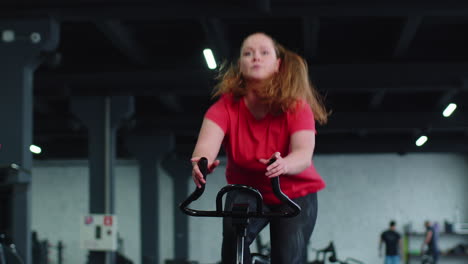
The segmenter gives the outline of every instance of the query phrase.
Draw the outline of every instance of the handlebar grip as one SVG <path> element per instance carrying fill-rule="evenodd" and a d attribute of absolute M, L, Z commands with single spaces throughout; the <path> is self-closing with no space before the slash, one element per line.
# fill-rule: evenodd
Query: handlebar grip
<path fill-rule="evenodd" d="M 291 217 L 297 216 L 300 212 L 301 211 L 301 207 L 282 192 L 280 188 L 279 177 L 275 177 L 270 180 L 271 182 L 273 191 L 276 197 L 281 201 L 289 206 L 292 210 L 292 212 L 286 212 L 285 211 L 284 216 Z"/>
<path fill-rule="evenodd" d="M 301 207 L 282 192 L 280 186 L 280 182 L 279 177 L 275 177 L 270 180 L 274 194 L 280 201 L 288 205 L 292 210 L 292 212 L 286 212 L 285 211 L 284 216 L 291 217 L 297 216 L 300 212 L 301 211 Z M 269 160 L 268 165 L 270 165 L 276 161 L 276 158 L 273 158 Z"/>
<path fill-rule="evenodd" d="M 205 184 L 201 184 L 200 188 L 195 187 L 195 189 L 193 193 L 183 202 L 179 205 L 179 208 L 185 213 L 191 215 L 195 215 L 196 213 L 194 210 L 187 208 L 188 205 L 199 198 L 204 192 L 205 188 Z M 206 180 L 208 173 L 208 161 L 205 157 L 201 157 L 197 164 L 203 176 L 204 180 Z"/>
<path fill-rule="evenodd" d="M 197 164 L 203 176 L 204 180 L 206 180 L 208 173 L 208 162 L 207 158 L 203 157 L 201 157 Z"/>

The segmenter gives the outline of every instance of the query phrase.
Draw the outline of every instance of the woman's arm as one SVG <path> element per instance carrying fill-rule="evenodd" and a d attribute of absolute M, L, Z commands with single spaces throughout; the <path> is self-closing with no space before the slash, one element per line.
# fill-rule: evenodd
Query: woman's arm
<path fill-rule="evenodd" d="M 201 187 L 201 184 L 205 184 L 202 173 L 200 171 L 197 164 L 198 160 L 202 157 L 206 157 L 208 160 L 208 166 L 211 173 L 219 164 L 219 160 L 215 160 L 218 154 L 225 134 L 221 127 L 214 122 L 210 120 L 205 118 L 202 124 L 197 141 L 191 160 L 193 168 L 192 173 L 192 177 L 197 187 Z"/>
<path fill-rule="evenodd" d="M 314 131 L 310 130 L 302 130 L 294 133 L 291 137 L 291 141 L 290 145 L 291 151 L 284 159 L 288 166 L 288 170 L 285 174 L 299 174 L 311 165 L 312 159 L 313 154 L 315 146 L 315 135 Z"/>
<path fill-rule="evenodd" d="M 301 173 L 303 171 L 311 165 L 312 159 L 313 154 L 315 146 L 315 135 L 314 131 L 310 130 L 301 130 L 292 134 L 291 139 L 290 146 L 291 152 L 285 157 L 281 157 L 281 153 L 277 152 L 270 158 L 276 158 L 275 162 L 269 166 L 267 168 L 266 176 L 271 177 L 276 177 L 285 174 L 293 175 Z M 268 160 L 261 159 L 260 162 L 267 164 Z"/>

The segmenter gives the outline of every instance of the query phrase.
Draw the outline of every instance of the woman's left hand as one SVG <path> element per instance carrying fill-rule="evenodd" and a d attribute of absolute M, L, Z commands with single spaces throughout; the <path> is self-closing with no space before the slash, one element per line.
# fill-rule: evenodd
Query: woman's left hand
<path fill-rule="evenodd" d="M 268 166 L 267 166 L 265 175 L 270 178 L 277 177 L 281 175 L 289 173 L 288 172 L 288 167 L 285 160 L 281 157 L 281 153 L 280 152 L 276 152 L 268 159 L 260 159 L 259 161 L 264 164 L 267 165 L 271 159 L 277 159 L 273 163 Z"/>

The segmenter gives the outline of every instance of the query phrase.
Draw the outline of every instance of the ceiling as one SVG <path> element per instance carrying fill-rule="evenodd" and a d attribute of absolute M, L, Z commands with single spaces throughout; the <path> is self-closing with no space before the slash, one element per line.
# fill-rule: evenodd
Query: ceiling
<path fill-rule="evenodd" d="M 130 96 L 134 97 L 135 113 L 123 123 L 117 134 L 117 152 L 119 158 L 132 158 L 124 143 L 126 137 L 135 131 L 151 134 L 163 129 L 171 131 L 175 137 L 177 154 L 190 157 L 204 112 L 213 101 L 210 97 L 216 71 L 208 70 L 202 54 L 203 48 L 211 48 L 219 64 L 236 58 L 241 41 L 249 33 L 260 31 L 270 34 L 287 47 L 305 57 L 308 63 L 312 82 L 325 97 L 327 108 L 332 112 L 328 124 L 318 127 L 316 154 L 365 153 L 400 153 L 425 152 L 468 153 L 468 1 L 392 1 L 262 0 L 252 1 L 240 0 L 218 1 L 211 0 L 191 1 L 79 0 L 57 1 L 7 0 L 0 3 L 0 19 L 51 15 L 60 22 L 60 43 L 56 52 L 45 54 L 46 60 L 35 73 L 34 90 L 34 143 L 42 147 L 43 153 L 37 159 L 87 158 L 87 129 L 70 110 L 71 98 L 79 96 Z M 459 106 L 449 119 L 442 116 L 443 109 L 451 101 Z M 430 139 L 421 147 L 417 147 L 414 142 L 422 133 Z"/>

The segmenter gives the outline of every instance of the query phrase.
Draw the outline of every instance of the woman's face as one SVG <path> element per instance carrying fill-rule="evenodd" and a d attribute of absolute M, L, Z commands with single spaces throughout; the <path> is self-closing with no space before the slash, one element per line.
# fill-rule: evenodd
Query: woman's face
<path fill-rule="evenodd" d="M 240 56 L 239 65 L 242 76 L 247 80 L 260 81 L 269 79 L 274 73 L 278 72 L 280 64 L 280 60 L 276 54 L 274 44 L 271 38 L 263 34 L 258 33 L 249 36 L 243 43 Z"/>

